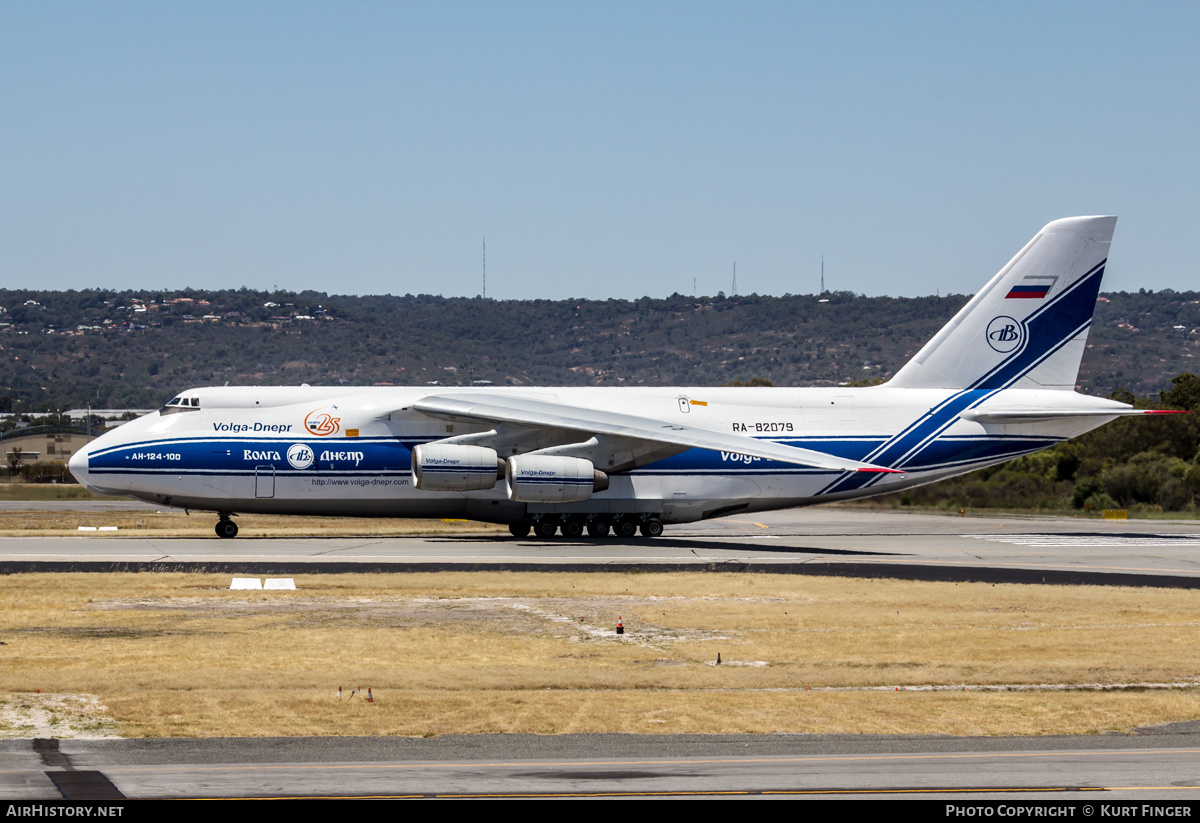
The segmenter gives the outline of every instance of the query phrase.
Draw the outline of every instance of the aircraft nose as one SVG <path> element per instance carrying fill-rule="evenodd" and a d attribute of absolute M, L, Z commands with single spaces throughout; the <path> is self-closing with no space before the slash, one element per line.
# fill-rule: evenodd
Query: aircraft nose
<path fill-rule="evenodd" d="M 70 458 L 68 462 L 68 469 L 77 482 L 86 487 L 88 484 L 88 454 L 90 450 L 89 445 L 75 452 Z"/>

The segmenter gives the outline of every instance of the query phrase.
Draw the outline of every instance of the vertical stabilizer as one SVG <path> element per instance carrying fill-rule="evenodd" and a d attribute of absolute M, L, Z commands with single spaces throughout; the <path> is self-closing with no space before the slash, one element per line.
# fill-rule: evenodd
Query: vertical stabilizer
<path fill-rule="evenodd" d="M 982 389 L 1031 388 L 1073 390 L 1096 302 L 1116 220 L 1112 215 L 1064 218 L 1047 224 L 973 299 L 888 382 L 890 386 L 904 388 Z"/>

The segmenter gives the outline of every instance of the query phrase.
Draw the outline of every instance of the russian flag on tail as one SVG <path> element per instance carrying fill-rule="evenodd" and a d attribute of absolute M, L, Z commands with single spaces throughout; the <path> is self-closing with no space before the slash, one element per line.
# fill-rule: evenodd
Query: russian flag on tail
<path fill-rule="evenodd" d="M 1024 284 L 1014 285 L 1006 295 L 1005 299 L 1044 299 L 1059 277 L 1054 275 L 1028 275 L 1023 278 Z"/>
<path fill-rule="evenodd" d="M 1006 299 L 1018 298 L 1033 299 L 1038 299 L 1045 298 L 1050 288 L 1047 283 L 1042 285 L 1018 285 L 1013 287 L 1006 296 Z"/>

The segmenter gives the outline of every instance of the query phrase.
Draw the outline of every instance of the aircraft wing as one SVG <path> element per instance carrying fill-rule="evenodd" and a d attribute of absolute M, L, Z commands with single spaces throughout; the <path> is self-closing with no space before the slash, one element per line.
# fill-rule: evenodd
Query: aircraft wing
<path fill-rule="evenodd" d="M 835 471 L 901 473 L 896 470 L 769 441 L 713 431 L 662 420 L 517 397 L 466 393 L 428 396 L 412 404 L 411 408 L 426 415 L 460 422 L 513 424 L 529 428 L 573 431 L 592 436 L 596 435 L 645 441 L 683 447 L 722 451 Z"/>

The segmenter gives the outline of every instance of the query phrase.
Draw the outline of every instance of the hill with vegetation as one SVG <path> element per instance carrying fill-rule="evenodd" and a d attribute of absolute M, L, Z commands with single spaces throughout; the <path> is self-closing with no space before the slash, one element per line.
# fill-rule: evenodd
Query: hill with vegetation
<path fill-rule="evenodd" d="M 0 411 L 40 412 L 74 407 L 153 408 L 186 387 L 216 384 L 468 385 L 482 380 L 497 385 L 719 385 L 758 378 L 779 385 L 835 385 L 888 378 L 966 302 L 967 296 L 908 298 L 868 297 L 842 292 L 814 295 L 643 298 L 635 301 L 541 300 L 516 301 L 430 296 L 354 296 L 246 290 L 153 292 L 57 291 L 0 290 Z M 1190 369 L 1200 343 L 1200 293 L 1144 292 L 1106 294 L 1100 300 L 1079 380 L 1079 390 L 1106 396 L 1120 388 L 1148 397 L 1168 387 L 1173 376 Z"/>

